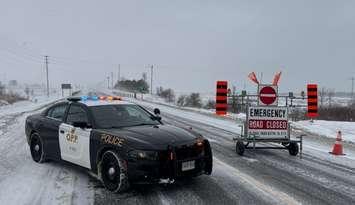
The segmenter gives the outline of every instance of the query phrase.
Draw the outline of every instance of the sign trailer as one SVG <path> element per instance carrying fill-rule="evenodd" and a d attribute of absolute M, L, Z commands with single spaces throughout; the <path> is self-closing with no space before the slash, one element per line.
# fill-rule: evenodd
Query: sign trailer
<path fill-rule="evenodd" d="M 300 136 L 293 140 L 291 139 L 289 118 L 288 113 L 288 108 L 287 104 L 282 106 L 277 105 L 280 98 L 285 98 L 286 102 L 289 96 L 278 96 L 278 89 L 277 85 L 258 85 L 258 95 L 248 95 L 246 104 L 247 106 L 247 114 L 245 123 L 240 135 L 232 139 L 236 142 L 236 152 L 240 155 L 244 154 L 245 149 L 288 149 L 290 155 L 296 156 L 300 149 L 300 158 L 302 155 L 302 145 L 303 135 Z M 267 143 L 268 145 L 257 147 L 255 145 L 260 142 Z M 277 143 L 282 146 L 268 146 L 269 143 Z M 247 147 L 251 142 L 253 147 Z M 253 100 L 252 97 L 257 98 L 257 100 Z M 257 101 L 256 105 L 252 104 Z"/>

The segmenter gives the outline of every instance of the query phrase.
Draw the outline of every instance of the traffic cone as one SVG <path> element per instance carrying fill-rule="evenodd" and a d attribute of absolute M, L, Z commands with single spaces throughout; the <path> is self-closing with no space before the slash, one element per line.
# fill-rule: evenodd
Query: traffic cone
<path fill-rule="evenodd" d="M 338 131 L 336 139 L 336 141 L 333 147 L 333 151 L 331 152 L 330 153 L 334 155 L 346 155 L 343 152 L 342 140 L 341 131 Z"/>

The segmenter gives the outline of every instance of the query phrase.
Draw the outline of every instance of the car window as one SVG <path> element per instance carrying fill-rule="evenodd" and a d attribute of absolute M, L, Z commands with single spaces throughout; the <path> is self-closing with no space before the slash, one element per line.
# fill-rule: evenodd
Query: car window
<path fill-rule="evenodd" d="M 82 107 L 75 105 L 71 105 L 69 109 L 67 118 L 66 122 L 69 124 L 72 124 L 74 122 L 84 122 L 88 123 L 88 118 L 87 113 Z"/>
<path fill-rule="evenodd" d="M 160 123 L 153 120 L 151 115 L 140 107 L 136 105 L 107 105 L 103 106 L 96 106 L 88 107 L 91 109 L 97 128 L 111 128 L 118 127 L 116 128 L 124 127 L 144 125 L 155 125 Z"/>
<path fill-rule="evenodd" d="M 61 104 L 63 105 L 59 105 L 49 109 L 47 113 L 47 117 L 59 120 L 63 120 L 63 119 L 67 106 L 66 104 Z"/>
<path fill-rule="evenodd" d="M 143 113 L 142 110 L 137 106 L 126 106 L 125 108 L 128 113 L 128 114 L 130 117 L 139 118 L 140 120 L 149 121 L 151 120 L 151 116 L 147 115 L 144 111 Z"/>

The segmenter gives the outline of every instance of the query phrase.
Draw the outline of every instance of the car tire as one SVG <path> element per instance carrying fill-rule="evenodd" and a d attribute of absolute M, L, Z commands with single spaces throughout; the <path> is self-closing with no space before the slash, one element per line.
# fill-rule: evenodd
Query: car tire
<path fill-rule="evenodd" d="M 299 151 L 299 147 L 297 143 L 295 142 L 291 142 L 288 147 L 289 153 L 290 155 L 295 156 L 297 155 Z"/>
<path fill-rule="evenodd" d="M 102 155 L 101 160 L 99 164 L 99 174 L 102 182 L 105 187 L 110 191 L 116 193 L 118 193 L 126 191 L 129 187 L 128 177 L 127 172 L 127 168 L 125 163 L 124 160 L 120 159 L 120 158 L 116 152 L 114 151 L 108 150 L 110 151 L 107 151 Z"/>
<path fill-rule="evenodd" d="M 31 135 L 30 148 L 31 154 L 33 161 L 38 162 L 36 163 L 41 163 L 45 162 L 45 155 L 43 147 L 43 142 L 39 134 L 38 133 L 34 133 Z"/>
<path fill-rule="evenodd" d="M 241 156 L 243 156 L 245 150 L 245 146 L 243 142 L 241 141 L 237 141 L 236 146 L 236 153 Z"/>

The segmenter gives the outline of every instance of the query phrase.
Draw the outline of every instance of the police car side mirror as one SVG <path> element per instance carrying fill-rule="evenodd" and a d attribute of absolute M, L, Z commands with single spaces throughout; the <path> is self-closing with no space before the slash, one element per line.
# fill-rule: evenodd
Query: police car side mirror
<path fill-rule="evenodd" d="M 153 116 L 152 119 L 157 121 L 161 121 L 162 119 L 162 117 L 160 116 Z"/>
<path fill-rule="evenodd" d="M 154 110 L 154 114 L 156 115 L 160 115 L 161 114 L 160 109 L 156 108 Z"/>
<path fill-rule="evenodd" d="M 86 128 L 91 128 L 91 127 L 87 122 L 83 122 L 77 121 L 78 122 L 74 122 L 71 124 L 75 127 L 78 127 L 83 129 Z"/>

